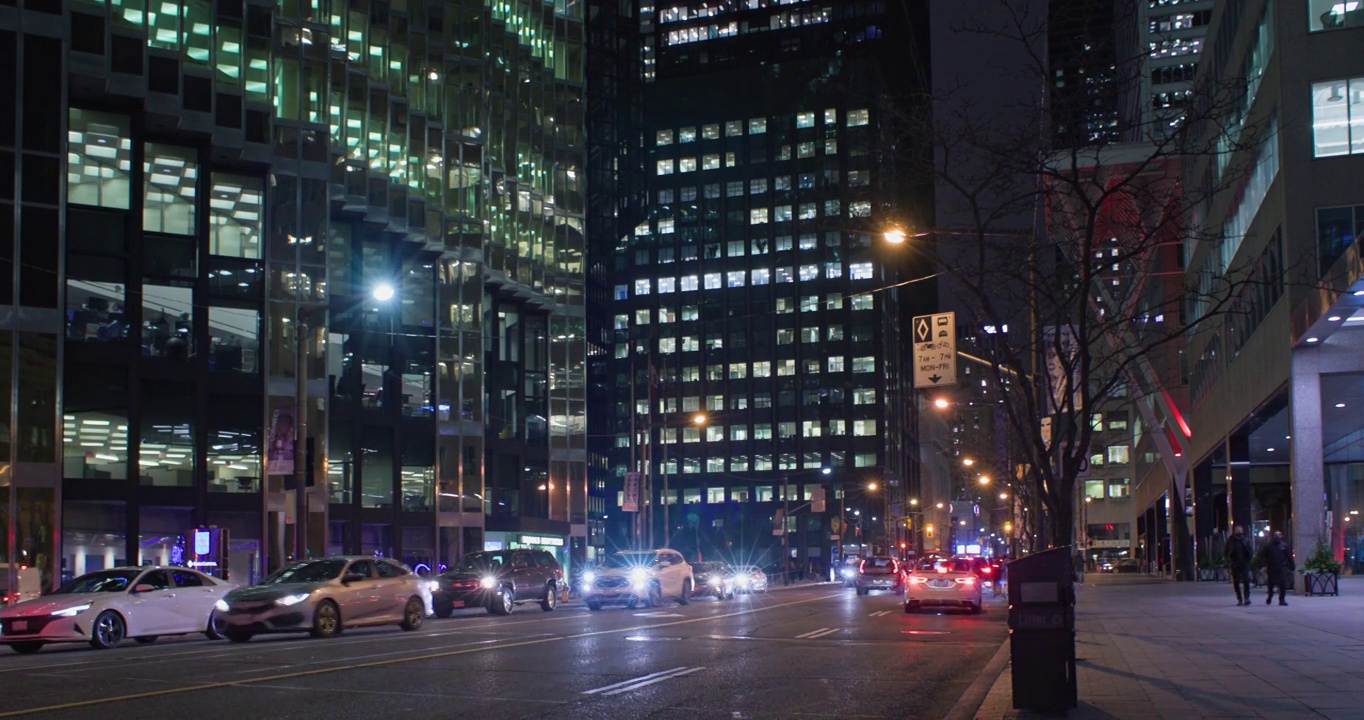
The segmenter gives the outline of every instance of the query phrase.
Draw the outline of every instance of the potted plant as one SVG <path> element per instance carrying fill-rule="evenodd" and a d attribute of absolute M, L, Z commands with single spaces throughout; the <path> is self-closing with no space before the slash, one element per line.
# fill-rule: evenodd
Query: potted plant
<path fill-rule="evenodd" d="M 1320 595 L 1338 595 L 1338 574 L 1343 564 L 1336 560 L 1332 551 L 1327 545 L 1319 541 L 1314 546 L 1311 553 L 1303 563 L 1304 592 L 1305 596 Z"/>

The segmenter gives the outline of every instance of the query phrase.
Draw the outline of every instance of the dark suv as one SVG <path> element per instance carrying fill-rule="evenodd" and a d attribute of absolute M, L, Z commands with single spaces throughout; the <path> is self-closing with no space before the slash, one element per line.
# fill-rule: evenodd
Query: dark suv
<path fill-rule="evenodd" d="M 563 571 L 553 555 L 543 550 L 516 549 L 501 551 L 487 551 L 468 554 L 452 569 L 434 578 L 431 586 L 433 610 L 437 618 L 447 618 L 456 608 L 485 607 L 490 614 L 506 615 L 511 613 L 515 604 L 535 602 L 546 612 L 556 609 L 563 580 Z"/>

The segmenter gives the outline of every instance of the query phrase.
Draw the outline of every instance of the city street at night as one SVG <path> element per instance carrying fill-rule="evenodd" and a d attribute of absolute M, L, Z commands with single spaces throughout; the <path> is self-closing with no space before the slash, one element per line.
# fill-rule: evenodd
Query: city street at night
<path fill-rule="evenodd" d="M 548 614 L 531 605 L 505 618 L 467 610 L 445 620 L 428 619 L 419 630 L 408 634 L 395 627 L 352 630 L 327 641 L 297 635 L 263 636 L 241 645 L 190 638 L 168 638 L 151 645 L 128 644 L 110 651 L 95 651 L 84 645 L 51 646 L 29 657 L 6 652 L 0 657 L 1 717 L 121 718 L 172 717 L 374 718 L 431 712 L 433 717 L 728 717 L 942 718 L 997 651 L 1005 635 L 1003 600 L 988 601 L 985 614 L 904 614 L 897 595 L 856 596 L 852 589 L 826 583 L 725 600 L 697 599 L 685 607 L 669 602 L 656 609 L 607 608 L 595 613 L 574 602 Z"/>

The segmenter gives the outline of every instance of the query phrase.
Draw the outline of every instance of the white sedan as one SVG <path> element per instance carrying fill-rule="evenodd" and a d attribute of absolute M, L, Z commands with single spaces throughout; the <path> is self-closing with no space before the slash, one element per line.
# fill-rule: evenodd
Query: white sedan
<path fill-rule="evenodd" d="M 125 567 L 99 571 L 80 576 L 48 594 L 0 610 L 0 644 L 6 644 L 19 653 L 33 653 L 48 643 L 87 642 L 97 649 L 113 648 L 129 637 L 140 643 L 149 643 L 164 635 L 203 633 L 212 640 L 222 637 L 214 606 L 234 585 L 201 573 L 181 567 Z"/>
<path fill-rule="evenodd" d="M 909 614 L 928 607 L 968 609 L 974 615 L 982 611 L 982 584 L 976 576 L 970 559 L 954 558 L 921 563 L 904 576 L 904 611 Z"/>

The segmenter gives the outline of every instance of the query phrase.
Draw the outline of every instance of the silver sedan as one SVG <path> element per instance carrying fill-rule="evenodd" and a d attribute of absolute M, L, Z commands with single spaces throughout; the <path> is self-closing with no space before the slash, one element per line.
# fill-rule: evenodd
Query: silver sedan
<path fill-rule="evenodd" d="M 396 624 L 408 631 L 420 628 L 426 615 L 421 586 L 422 580 L 403 565 L 390 560 L 367 557 L 335 557 L 296 563 L 283 568 L 256 585 L 231 592 L 216 605 L 224 635 L 233 642 L 247 642 L 255 634 L 281 632 L 309 632 L 315 637 L 331 637 L 345 628 L 372 625 Z"/>

